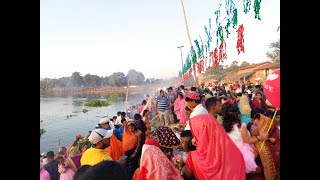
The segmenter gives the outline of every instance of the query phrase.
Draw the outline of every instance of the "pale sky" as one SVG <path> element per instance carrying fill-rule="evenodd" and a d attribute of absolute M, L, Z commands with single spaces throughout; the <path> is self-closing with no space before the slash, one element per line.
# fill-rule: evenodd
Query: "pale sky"
<path fill-rule="evenodd" d="M 185 24 L 180 0 L 40 0 L 40 78 L 57 78 L 71 76 L 73 72 L 77 71 L 84 75 L 88 73 L 104 77 L 116 72 L 122 72 L 126 74 L 131 69 L 141 72 L 148 78 L 165 78 L 176 77 L 181 69 L 181 55 L 177 47 L 183 45 L 183 64 L 190 50 L 190 45 Z M 280 31 L 276 31 L 280 24 L 280 0 L 262 0 L 260 12 L 261 20 L 254 19 L 253 0 L 251 0 L 250 12 L 246 15 L 243 11 L 243 0 L 233 0 L 238 9 L 238 25 L 244 24 L 244 39 L 245 53 L 238 54 L 236 49 L 237 39 L 237 33 L 235 29 L 229 28 L 231 35 L 227 39 L 224 31 L 227 49 L 227 58 L 222 65 L 228 65 L 236 59 L 240 64 L 244 61 L 251 63 L 257 63 L 269 60 L 265 55 L 269 48 L 269 44 L 276 41 L 280 38 Z M 204 25 L 208 26 L 210 17 L 212 32 L 217 27 L 215 21 L 216 17 L 214 13 L 218 8 L 218 4 L 221 3 L 220 16 L 221 21 L 226 15 L 225 0 L 183 0 L 191 39 L 196 51 L 198 50 L 193 42 L 197 38 L 201 46 L 199 35 L 203 41 L 206 39 Z M 210 51 L 215 48 L 216 36 L 214 31 Z M 227 23 L 224 19 L 222 27 Z"/>

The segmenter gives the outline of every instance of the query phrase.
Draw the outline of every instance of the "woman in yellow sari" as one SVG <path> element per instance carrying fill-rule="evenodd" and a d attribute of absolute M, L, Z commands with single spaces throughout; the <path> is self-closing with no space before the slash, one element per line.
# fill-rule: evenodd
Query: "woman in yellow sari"
<path fill-rule="evenodd" d="M 131 121 L 126 124 L 125 125 L 123 134 L 122 138 L 123 148 L 125 154 L 128 158 L 126 160 L 124 164 L 127 170 L 127 173 L 130 179 L 132 178 L 135 171 L 139 166 L 138 162 L 141 156 L 142 147 L 145 141 L 145 134 L 141 132 L 133 121 Z"/>

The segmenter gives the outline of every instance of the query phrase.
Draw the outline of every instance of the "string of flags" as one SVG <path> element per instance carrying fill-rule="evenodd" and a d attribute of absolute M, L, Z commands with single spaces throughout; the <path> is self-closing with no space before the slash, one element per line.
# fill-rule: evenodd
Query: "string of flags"
<path fill-rule="evenodd" d="M 199 34 L 199 40 L 197 39 L 194 40 L 194 45 L 191 46 L 190 51 L 185 60 L 182 71 L 179 71 L 179 77 L 185 80 L 189 79 L 192 75 L 193 69 L 197 68 L 196 72 L 200 74 L 204 69 L 204 64 L 209 67 L 212 65 L 215 66 L 219 66 L 227 57 L 226 49 L 227 45 L 225 41 L 225 35 L 227 39 L 231 33 L 229 30 L 230 26 L 238 32 L 237 38 L 236 47 L 238 54 L 245 53 L 244 44 L 244 24 L 238 25 L 238 10 L 236 5 L 240 0 L 235 4 L 232 0 L 225 0 L 226 23 L 223 27 L 221 24 L 224 19 L 220 22 L 220 9 L 223 4 L 218 4 L 218 10 L 214 11 L 214 13 L 216 16 L 216 45 L 212 51 L 211 49 L 211 43 L 213 39 L 212 37 L 211 18 L 209 18 L 208 26 L 204 24 L 204 30 L 206 39 L 204 42 Z M 261 6 L 261 0 L 254 0 L 253 8 L 255 16 L 255 19 L 261 20 L 260 12 Z M 251 0 L 243 0 L 243 10 L 245 14 L 249 14 L 251 5 Z M 280 25 L 277 30 L 279 32 Z"/>

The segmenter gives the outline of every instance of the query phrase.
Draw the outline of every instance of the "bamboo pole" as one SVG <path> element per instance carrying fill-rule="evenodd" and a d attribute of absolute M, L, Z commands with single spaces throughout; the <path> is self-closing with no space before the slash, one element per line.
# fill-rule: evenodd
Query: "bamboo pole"
<path fill-rule="evenodd" d="M 192 43 L 190 35 L 188 26 L 187 22 L 186 15 L 184 7 L 183 0 L 180 0 L 181 2 L 183 13 L 184 17 L 184 21 L 186 26 L 187 33 L 190 45 L 190 49 L 192 45 Z M 196 84 L 197 87 L 198 85 L 196 74 L 196 70 L 194 64 L 193 66 L 193 72 L 194 72 L 193 74 L 194 80 Z"/>
<path fill-rule="evenodd" d="M 126 115 L 128 112 L 128 100 L 129 86 L 129 79 L 128 77 L 128 82 L 127 87 L 126 98 L 125 109 Z"/>

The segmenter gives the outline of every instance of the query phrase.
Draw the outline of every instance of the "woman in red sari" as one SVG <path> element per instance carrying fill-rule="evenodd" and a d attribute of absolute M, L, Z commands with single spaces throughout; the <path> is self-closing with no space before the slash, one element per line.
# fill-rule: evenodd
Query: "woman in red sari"
<path fill-rule="evenodd" d="M 144 145 L 143 145 L 141 158 L 140 165 L 140 169 L 139 180 L 148 180 L 146 179 L 155 180 L 181 180 L 183 179 L 179 172 L 178 171 L 165 155 L 161 150 L 161 147 L 158 141 L 154 139 L 147 139 Z"/>
<path fill-rule="evenodd" d="M 188 179 L 193 176 L 197 179 L 204 180 L 246 180 L 245 165 L 244 160 L 242 155 L 238 148 L 226 133 L 222 126 L 218 122 L 212 115 L 208 114 L 200 114 L 190 119 L 190 126 L 193 136 L 192 143 L 196 146 L 196 150 L 189 152 L 183 172 L 184 176 Z"/>

